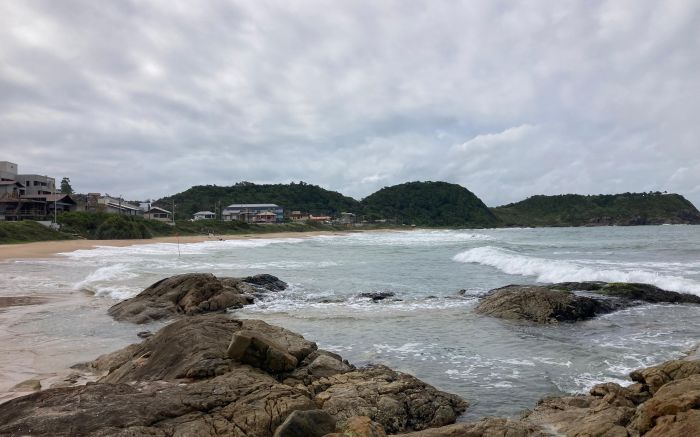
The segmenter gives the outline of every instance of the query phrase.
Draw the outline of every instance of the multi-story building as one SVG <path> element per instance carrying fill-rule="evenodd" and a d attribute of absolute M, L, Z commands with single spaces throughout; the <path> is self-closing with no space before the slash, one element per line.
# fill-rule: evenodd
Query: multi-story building
<path fill-rule="evenodd" d="M 11 162 L 5 161 L 0 161 L 0 181 L 16 181 L 16 179 L 18 168 L 17 164 Z"/>
<path fill-rule="evenodd" d="M 223 210 L 222 215 L 224 221 L 232 221 L 236 220 L 248 223 L 280 223 L 284 221 L 284 212 L 283 208 L 275 204 L 231 204 Z"/>
<path fill-rule="evenodd" d="M 47 176 L 34 174 L 16 174 L 16 180 L 25 186 L 25 195 L 30 196 L 52 195 L 56 193 L 56 188 L 55 179 Z"/>

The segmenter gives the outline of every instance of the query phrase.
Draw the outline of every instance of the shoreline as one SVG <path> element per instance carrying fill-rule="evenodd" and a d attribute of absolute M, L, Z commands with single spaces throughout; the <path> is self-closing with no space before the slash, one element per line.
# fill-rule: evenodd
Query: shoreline
<path fill-rule="evenodd" d="M 354 229 L 351 230 L 315 231 L 293 232 L 279 232 L 221 235 L 198 235 L 157 237 L 148 239 L 98 240 L 77 239 L 71 240 L 45 241 L 0 245 L 0 262 L 27 259 L 37 259 L 54 257 L 61 253 L 79 250 L 90 250 L 101 246 L 122 247 L 137 245 L 164 243 L 180 243 L 185 244 L 212 241 L 281 238 L 306 238 L 323 235 L 343 235 L 362 232 L 390 232 L 393 230 L 375 229 L 362 230 Z"/>

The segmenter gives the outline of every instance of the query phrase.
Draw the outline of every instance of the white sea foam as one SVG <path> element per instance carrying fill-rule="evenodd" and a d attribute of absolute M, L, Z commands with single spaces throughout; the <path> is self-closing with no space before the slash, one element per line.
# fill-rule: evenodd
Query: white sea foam
<path fill-rule="evenodd" d="M 109 297 L 120 300 L 131 297 L 138 293 L 140 289 L 134 286 L 114 285 L 130 278 L 138 277 L 136 273 L 129 271 L 129 265 L 118 263 L 99 268 L 91 273 L 84 279 L 73 285 L 74 290 L 82 290 L 89 291 L 97 296 L 104 297 Z"/>
<path fill-rule="evenodd" d="M 128 256 L 179 255 L 201 255 L 225 251 L 237 248 L 252 248 L 263 247 L 275 244 L 294 244 L 303 242 L 306 239 L 296 238 L 261 238 L 259 239 L 249 239 L 214 241 L 207 241 L 195 243 L 164 243 L 142 244 L 121 247 L 107 246 L 97 246 L 93 249 L 84 249 L 58 254 L 71 258 L 90 258 L 111 257 L 123 255 Z"/>
<path fill-rule="evenodd" d="M 337 244 L 361 245 L 384 246 L 429 246 L 474 241 L 485 241 L 496 239 L 490 235 L 469 231 L 439 230 L 430 231 L 416 230 L 412 231 L 359 233 L 329 236 L 325 235 L 313 237 L 312 239 L 318 241 L 328 241 Z"/>
<path fill-rule="evenodd" d="M 476 263 L 493 267 L 512 275 L 535 276 L 538 282 L 589 281 L 624 282 L 637 282 L 653 284 L 665 289 L 683 292 L 688 292 L 700 295 L 700 283 L 675 275 L 664 275 L 657 272 L 638 269 L 612 269 L 601 266 L 597 268 L 589 264 L 585 265 L 575 261 L 566 261 L 540 258 L 531 256 L 522 255 L 512 251 L 491 246 L 484 246 L 461 252 L 453 257 L 454 261 L 466 263 Z"/>

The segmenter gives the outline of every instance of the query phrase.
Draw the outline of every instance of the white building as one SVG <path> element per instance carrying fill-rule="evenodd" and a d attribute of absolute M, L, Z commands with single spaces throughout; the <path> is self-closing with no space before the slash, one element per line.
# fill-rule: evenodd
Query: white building
<path fill-rule="evenodd" d="M 215 219 L 217 215 L 213 212 L 209 211 L 199 211 L 193 215 L 193 219 L 196 220 L 204 220 Z"/>

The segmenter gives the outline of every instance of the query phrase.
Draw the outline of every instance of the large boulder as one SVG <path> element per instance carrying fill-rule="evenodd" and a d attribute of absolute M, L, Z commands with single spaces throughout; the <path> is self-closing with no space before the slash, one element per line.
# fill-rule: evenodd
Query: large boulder
<path fill-rule="evenodd" d="M 700 304 L 700 296 L 664 290 L 650 284 L 590 282 L 565 282 L 546 285 L 510 285 L 490 291 L 483 296 L 476 308 L 477 313 L 510 320 L 523 320 L 543 324 L 561 322 L 573 322 L 587 319 L 603 314 L 645 303 L 681 303 Z"/>
<path fill-rule="evenodd" d="M 270 338 L 263 334 L 253 331 L 240 331 L 233 334 L 233 337 L 227 351 L 227 356 L 235 360 L 264 370 L 271 373 L 275 373 L 288 372 L 294 370 L 297 366 L 298 361 L 295 357 L 287 352 L 287 350 Z"/>
<path fill-rule="evenodd" d="M 384 368 L 355 369 L 335 354 L 317 349 L 315 344 L 292 332 L 257 320 L 234 320 L 223 313 L 180 318 L 143 341 L 79 366 L 103 375 L 95 382 L 87 385 L 48 389 L 0 404 L 0 435 L 83 436 L 217 436 L 221 435 L 270 437 L 278 429 L 280 436 L 296 435 L 309 427 L 319 426 L 316 431 L 304 435 L 332 432 L 331 422 L 338 422 L 341 427 L 362 408 L 372 414 L 373 420 L 398 432 L 453 422 L 467 404 L 459 398 L 442 392 L 412 377 Z M 245 354 L 258 353 L 268 347 L 264 355 L 269 362 L 269 347 L 283 356 L 284 367 L 256 362 L 247 364 L 237 356 L 231 357 L 231 341 L 236 335 L 264 341 L 264 345 L 251 351 L 244 347 Z M 342 399 L 344 393 L 356 393 L 355 397 Z M 296 411 L 286 426 L 279 427 Z M 324 412 L 302 413 L 320 409 Z M 292 362 L 298 367 L 289 370 Z"/>
<path fill-rule="evenodd" d="M 178 275 L 163 279 L 153 284 L 133 298 L 127 299 L 112 306 L 108 311 L 111 316 L 120 321 L 127 321 L 140 324 L 171 317 L 177 315 L 194 315 L 212 312 L 219 312 L 232 308 L 238 308 L 253 303 L 254 299 L 253 295 L 261 290 L 278 291 L 285 288 L 286 284 L 272 275 L 260 275 L 244 278 L 219 278 L 209 273 L 191 273 Z"/>
<path fill-rule="evenodd" d="M 694 435 L 692 434 L 680 434 L 680 430 L 690 430 L 691 425 L 697 436 L 700 432 L 700 374 L 695 374 L 690 376 L 667 383 L 658 390 L 651 399 L 641 405 L 636 411 L 631 427 L 643 434 L 652 431 L 654 435 Z"/>
<path fill-rule="evenodd" d="M 337 419 L 339 428 L 343 427 L 352 416 L 366 416 L 382 425 L 386 432 L 399 432 L 407 430 L 419 430 L 427 428 L 446 425 L 454 422 L 459 414 L 466 410 L 468 403 L 457 396 L 440 391 L 412 376 L 394 371 L 384 366 L 372 366 L 320 379 L 308 385 L 318 407 L 328 412 Z"/>
<path fill-rule="evenodd" d="M 630 375 L 632 380 L 644 385 L 649 392 L 653 394 L 657 392 L 664 385 L 675 380 L 686 378 L 693 375 L 700 374 L 700 361 L 694 360 L 671 360 L 658 365 L 633 371 Z"/>
<path fill-rule="evenodd" d="M 546 287 L 534 286 L 524 286 L 513 285 L 494 290 L 481 299 L 476 309 L 477 313 L 510 320 L 525 320 L 543 324 L 567 321 L 576 321 L 590 318 L 607 309 L 603 303 L 589 297 L 580 296 L 568 291 L 554 290 Z"/>
<path fill-rule="evenodd" d="M 695 362 L 677 360 L 633 372 L 632 377 L 640 382 L 623 387 L 615 383 L 596 384 L 588 395 L 553 397 L 546 398 L 540 401 L 537 406 L 522 419 L 523 423 L 544 430 L 550 430 L 558 434 L 576 436 L 681 436 L 700 435 L 700 373 Z M 668 371 L 664 377 L 659 376 Z"/>
<path fill-rule="evenodd" d="M 306 410 L 304 411 L 298 410 L 293 412 L 287 418 L 276 430 L 273 437 L 321 437 L 334 431 L 336 426 L 336 421 L 331 415 L 322 410 Z"/>

